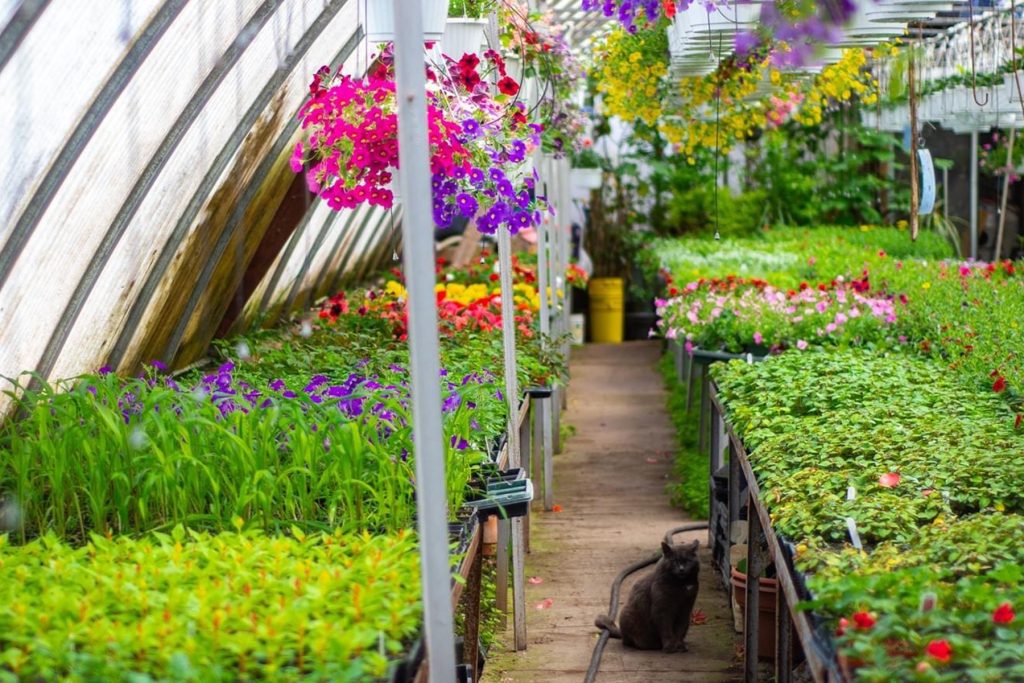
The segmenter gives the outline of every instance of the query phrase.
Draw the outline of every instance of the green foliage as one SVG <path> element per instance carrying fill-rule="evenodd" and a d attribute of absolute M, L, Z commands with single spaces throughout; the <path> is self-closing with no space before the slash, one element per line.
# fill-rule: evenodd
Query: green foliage
<path fill-rule="evenodd" d="M 701 394 L 700 385 L 695 389 L 690 411 L 686 406 L 687 386 L 677 378 L 673 354 L 667 353 L 660 359 L 658 367 L 668 391 L 667 406 L 678 440 L 678 448 L 673 465 L 672 476 L 674 480 L 666 486 L 672 504 L 683 509 L 696 519 L 707 519 L 709 515 L 708 482 L 710 474 L 708 470 L 709 460 L 697 450 L 698 437 L 699 409 Z"/>
<path fill-rule="evenodd" d="M 727 188 L 719 188 L 717 209 L 719 220 L 715 221 L 716 209 L 713 184 L 704 184 L 673 194 L 667 205 L 664 224 L 658 234 L 662 236 L 700 235 L 711 236 L 717 228 L 722 237 L 741 237 L 749 235 L 759 228 L 766 214 L 767 193 L 759 190 L 733 195 Z"/>
<path fill-rule="evenodd" d="M 655 240 L 649 247 L 654 256 L 678 283 L 682 284 L 702 278 L 724 278 L 730 275 L 763 279 L 780 288 L 796 288 L 803 282 L 829 281 L 839 276 L 849 279 L 860 276 L 865 266 L 870 270 L 883 262 L 902 259 L 937 259 L 950 257 L 953 252 L 943 238 L 931 233 L 922 233 L 915 242 L 904 229 L 865 226 L 857 228 L 826 226 L 805 228 L 787 227 L 764 230 L 747 237 L 724 238 L 719 241 L 697 238 Z"/>
<path fill-rule="evenodd" d="M 495 0 L 449 0 L 448 5 L 448 16 L 454 18 L 460 18 L 464 17 L 478 19 L 484 17 L 497 8 L 498 4 Z"/>
<path fill-rule="evenodd" d="M 889 176 L 900 168 L 896 158 L 896 142 L 893 136 L 837 117 L 818 127 L 805 127 L 792 123 L 764 135 L 759 147 L 752 149 L 753 160 L 752 185 L 765 192 L 766 214 L 771 222 L 795 225 L 833 224 L 852 225 L 883 222 L 890 217 L 881 213 L 880 198 L 886 193 L 890 212 L 905 214 L 909 209 L 909 190 L 895 185 Z"/>
<path fill-rule="evenodd" d="M 116 681 L 295 681 L 324 680 L 358 682 L 380 680 L 417 634 L 420 621 L 419 563 L 415 538 L 406 531 L 386 536 L 304 533 L 296 529 L 291 537 L 267 537 L 258 532 L 187 534 L 178 526 L 171 535 L 156 534 L 143 539 L 93 537 L 85 547 L 74 548 L 50 535 L 24 546 L 10 546 L 0 535 L 0 681 L 49 680 Z"/>
<path fill-rule="evenodd" d="M 815 599 L 802 606 L 816 611 L 838 630 L 840 650 L 856 669 L 857 681 L 997 681 L 1022 675 L 1022 620 L 1012 612 L 1024 605 L 1024 516 L 1024 497 L 1019 486 L 1024 470 L 1020 457 L 1024 436 L 1015 427 L 1006 404 L 990 389 L 973 387 L 939 365 L 900 354 L 883 355 L 863 352 L 787 353 L 756 365 L 737 362 L 716 365 L 713 371 L 729 420 L 744 443 L 775 530 L 795 543 L 797 567 L 808 574 L 808 587 Z M 855 521 L 865 552 L 848 546 L 847 517 Z M 952 646 L 948 662 L 928 652 L 937 640 Z"/>

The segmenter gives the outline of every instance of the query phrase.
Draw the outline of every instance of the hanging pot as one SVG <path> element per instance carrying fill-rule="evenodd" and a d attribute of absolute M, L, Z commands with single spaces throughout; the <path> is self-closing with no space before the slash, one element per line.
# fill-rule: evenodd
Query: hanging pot
<path fill-rule="evenodd" d="M 393 42 L 395 38 L 394 0 L 362 0 L 365 10 L 363 14 L 365 18 L 364 25 L 367 41 L 371 43 Z M 420 0 L 423 8 L 424 42 L 439 41 L 444 33 L 447 14 L 447 0 Z"/>
<path fill-rule="evenodd" d="M 469 53 L 478 54 L 484 41 L 484 35 L 487 21 L 481 19 L 463 18 L 448 18 L 445 27 L 441 43 L 442 52 L 457 61 L 465 54 Z"/>
<path fill-rule="evenodd" d="M 602 170 L 599 168 L 571 168 L 571 182 L 573 186 L 589 190 L 594 189 L 598 189 L 602 187 Z"/>

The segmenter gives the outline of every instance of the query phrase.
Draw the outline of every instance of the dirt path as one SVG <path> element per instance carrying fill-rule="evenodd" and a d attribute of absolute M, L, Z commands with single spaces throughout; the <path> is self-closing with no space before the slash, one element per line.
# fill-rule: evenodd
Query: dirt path
<path fill-rule="evenodd" d="M 607 611 L 611 581 L 622 568 L 655 552 L 665 531 L 689 520 L 670 505 L 664 491 L 674 447 L 674 433 L 665 408 L 665 391 L 655 367 L 660 346 L 652 341 L 617 345 L 591 345 L 573 350 L 569 408 L 563 419 L 576 428 L 576 434 L 569 439 L 564 453 L 555 457 L 555 501 L 563 511 L 545 514 L 539 505 L 532 519 L 532 550 L 527 560 L 527 576 L 542 579 L 542 583 L 527 586 L 528 650 L 518 654 L 496 645 L 489 659 L 484 678 L 488 683 L 578 683 L 583 680 L 598 633 L 592 624 L 596 614 Z M 741 681 L 735 654 L 738 640 L 732 629 L 728 599 L 711 572 L 704 531 L 677 536 L 677 541 L 701 540 L 703 567 L 697 608 L 708 618 L 705 624 L 692 626 L 687 639 L 689 652 L 669 655 L 624 649 L 620 641 L 610 641 L 604 652 L 598 683 L 656 683 L 672 681 Z M 628 580 L 621 591 L 624 599 L 631 585 Z"/>

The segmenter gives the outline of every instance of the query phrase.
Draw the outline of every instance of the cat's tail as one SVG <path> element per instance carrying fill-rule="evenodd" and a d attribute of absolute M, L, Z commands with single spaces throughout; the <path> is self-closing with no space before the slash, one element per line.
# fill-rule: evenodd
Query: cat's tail
<path fill-rule="evenodd" d="M 621 632 L 612 619 L 607 615 L 601 614 L 595 620 L 595 626 L 600 629 L 608 631 L 610 637 L 618 639 L 622 638 Z"/>

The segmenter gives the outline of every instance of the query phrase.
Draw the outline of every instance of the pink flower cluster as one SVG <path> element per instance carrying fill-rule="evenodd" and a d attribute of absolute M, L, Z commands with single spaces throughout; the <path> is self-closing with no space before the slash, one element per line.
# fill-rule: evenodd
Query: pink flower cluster
<path fill-rule="evenodd" d="M 858 282 L 836 282 L 834 287 L 808 287 L 797 290 L 784 290 L 762 283 L 725 289 L 708 288 L 702 282 L 690 282 L 676 298 L 656 301 L 662 335 L 668 338 L 684 338 L 706 348 L 767 345 L 777 349 L 794 347 L 801 350 L 810 347 L 806 339 L 842 337 L 854 320 L 864 319 L 871 328 L 883 328 L 897 322 L 897 303 L 906 300 L 865 292 Z M 860 325 L 854 334 L 864 333 L 866 325 Z"/>
<path fill-rule="evenodd" d="M 540 143 L 541 126 L 529 124 L 525 104 L 513 99 L 520 85 L 507 75 L 504 61 L 494 49 L 484 52 L 487 67 L 501 76 L 496 85 L 501 94 L 492 94 L 487 80 L 477 70 L 486 64 L 474 53 L 427 68 L 427 98 L 433 217 L 436 227 L 447 228 L 458 215 L 475 221 L 479 231 L 492 234 L 501 226 L 513 233 L 540 223 L 547 200 L 535 193 L 537 175 L 526 173 L 530 154 Z M 353 208 L 364 203 L 389 209 L 394 203 L 392 184 L 399 163 L 397 107 L 393 74 L 385 53 L 380 64 L 363 78 L 331 73 L 325 66 L 313 77 L 309 100 L 298 114 L 308 138 L 295 146 L 290 165 L 295 172 L 305 171 L 309 189 L 319 194 L 335 210 Z"/>
<path fill-rule="evenodd" d="M 331 72 L 324 66 L 315 76 L 310 88 L 310 99 L 298 113 L 304 129 L 309 129 L 308 150 L 302 142 L 298 143 L 291 158 L 291 168 L 300 173 L 307 161 L 306 179 L 310 190 L 321 195 L 333 209 L 353 208 L 363 203 L 389 208 L 393 205 L 392 183 L 394 170 L 398 168 L 397 119 L 395 100 L 395 83 L 385 70 L 360 78 L 338 74 L 338 80 L 328 88 L 324 84 Z M 461 130 L 461 125 L 446 119 L 436 102 L 428 101 L 428 120 L 432 171 L 451 173 L 455 168 L 467 165 L 468 152 L 456 136 Z"/>

